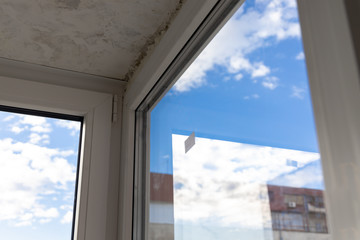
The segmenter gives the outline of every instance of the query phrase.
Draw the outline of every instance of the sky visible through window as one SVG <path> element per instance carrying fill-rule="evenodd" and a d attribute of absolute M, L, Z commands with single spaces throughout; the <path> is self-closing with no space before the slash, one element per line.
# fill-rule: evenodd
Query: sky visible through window
<path fill-rule="evenodd" d="M 57 240 L 71 239 L 74 199 L 80 132 L 81 122 L 64 120 L 0 111 L 0 227 L 1 239 L 21 240 L 26 239 L 46 240 L 50 239 Z"/>
<path fill-rule="evenodd" d="M 299 22 L 295 0 L 247 0 L 208 45 L 151 112 L 151 123 L 150 170 L 152 174 L 150 212 L 149 239 L 156 239 L 157 233 L 167 239 L 173 235 L 175 239 L 240 239 L 290 239 L 305 238 L 307 233 L 328 233 L 323 196 L 324 186 L 307 76 Z M 168 184 L 160 179 L 161 174 L 171 175 L 173 182 L 173 202 L 157 196 L 162 194 L 159 189 Z M 184 146 L 185 141 L 192 132 L 196 133 L 195 144 L 187 153 Z M 328 239 L 329 235 L 318 235 L 311 239 Z M 286 202 L 283 197 L 287 194 L 294 201 Z M 274 203 L 270 203 L 269 192 L 273 193 Z M 173 230 L 165 226 L 174 226 Z"/>
<path fill-rule="evenodd" d="M 197 137 L 202 137 L 265 146 L 298 150 L 312 152 L 318 152 L 318 148 L 302 44 L 296 4 L 295 0 L 247 0 L 216 36 L 155 108 L 151 114 L 151 172 L 166 173 L 172 174 L 172 134 L 178 134 L 189 135 L 194 131 Z"/>

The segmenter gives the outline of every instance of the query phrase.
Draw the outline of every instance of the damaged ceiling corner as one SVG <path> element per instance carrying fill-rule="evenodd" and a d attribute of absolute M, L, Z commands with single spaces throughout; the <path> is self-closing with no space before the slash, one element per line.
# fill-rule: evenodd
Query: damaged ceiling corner
<path fill-rule="evenodd" d="M 184 4 L 186 0 L 179 0 L 175 9 L 169 12 L 167 20 L 164 21 L 152 35 L 148 36 L 145 44 L 141 49 L 139 54 L 137 58 L 134 62 L 130 67 L 129 70 L 125 76 L 124 81 L 129 82 L 132 78 L 138 69 L 140 69 L 141 65 L 145 63 L 148 56 L 150 56 L 153 51 L 164 35 L 177 15 Z"/>
<path fill-rule="evenodd" d="M 52 1 L 4 0 L 0 6 L 0 31 L 2 35 L 0 39 L 0 58 L 71 71 L 125 81 L 133 77 L 134 73 L 157 44 L 183 4 L 184 0 L 149 0 L 139 1 L 117 0 L 112 1 L 96 0 L 56 0 Z"/>

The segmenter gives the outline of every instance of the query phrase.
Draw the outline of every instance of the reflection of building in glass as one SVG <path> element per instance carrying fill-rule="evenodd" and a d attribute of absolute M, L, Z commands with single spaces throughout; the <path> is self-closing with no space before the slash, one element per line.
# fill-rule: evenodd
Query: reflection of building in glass
<path fill-rule="evenodd" d="M 300 238 L 300 236 L 305 237 L 310 234 L 313 235 L 311 239 L 327 239 L 329 238 L 323 194 L 322 190 L 302 188 L 296 188 L 280 186 L 268 185 L 268 190 L 272 221 L 272 227 L 274 234 L 274 240 L 281 239 L 281 240 L 292 239 L 297 239 L 296 236 L 300 239 L 308 239 L 306 238 Z"/>
<path fill-rule="evenodd" d="M 272 237 L 265 239 L 274 240 L 305 240 L 309 239 L 316 240 L 324 240 L 331 239 L 328 230 L 323 195 L 323 191 L 314 189 L 285 187 L 283 186 L 267 185 L 268 197 L 271 212 L 272 230 Z M 150 201 L 149 216 L 148 239 L 153 240 L 157 239 L 164 240 L 174 240 L 174 205 L 173 192 L 178 186 L 173 186 L 173 176 L 168 174 L 150 173 Z"/>
<path fill-rule="evenodd" d="M 174 240 L 174 220 L 173 197 L 173 175 L 154 173 L 150 173 L 150 197 L 149 216 L 148 239 L 151 240 Z"/>

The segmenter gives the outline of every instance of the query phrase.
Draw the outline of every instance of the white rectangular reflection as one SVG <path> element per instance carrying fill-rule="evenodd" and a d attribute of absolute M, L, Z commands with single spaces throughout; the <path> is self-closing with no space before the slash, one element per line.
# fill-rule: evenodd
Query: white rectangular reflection
<path fill-rule="evenodd" d="M 196 138 L 196 145 L 185 154 L 183 148 L 183 144 L 187 136 L 172 134 L 173 158 L 174 196 L 175 239 L 246 239 L 272 240 L 274 236 L 272 230 L 272 223 L 268 192 L 268 184 L 282 185 L 300 188 L 309 187 L 319 189 L 323 188 L 321 169 L 316 164 L 320 164 L 320 155 L 316 153 L 262 146 L 202 138 Z"/>

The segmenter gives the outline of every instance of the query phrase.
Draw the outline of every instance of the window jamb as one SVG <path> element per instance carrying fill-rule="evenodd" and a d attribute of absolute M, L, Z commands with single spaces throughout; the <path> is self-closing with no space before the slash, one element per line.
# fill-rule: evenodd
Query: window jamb
<path fill-rule="evenodd" d="M 101 239 L 105 239 L 108 233 L 106 231 L 107 218 L 108 184 L 108 176 L 110 160 L 111 113 L 112 109 L 112 95 L 108 94 L 76 89 L 48 84 L 17 79 L 8 77 L 0 76 L 0 81 L 2 88 L 0 88 L 0 105 L 64 114 L 84 117 L 83 126 L 82 130 L 83 134 L 80 152 L 81 156 L 79 167 L 79 181 L 75 223 L 74 233 L 74 239 L 78 240 Z"/>
<path fill-rule="evenodd" d="M 360 239 L 360 214 L 355 210 L 360 199 L 360 182 L 358 177 L 360 170 L 360 152 L 359 148 L 360 140 L 360 110 L 358 106 L 360 99 L 360 79 L 357 58 L 359 57 L 354 45 L 355 36 L 352 36 L 345 5 L 346 1 L 330 0 L 298 0 L 298 7 L 308 74 L 319 144 L 321 155 L 325 186 L 325 203 L 329 217 L 330 233 L 333 239 Z"/>

